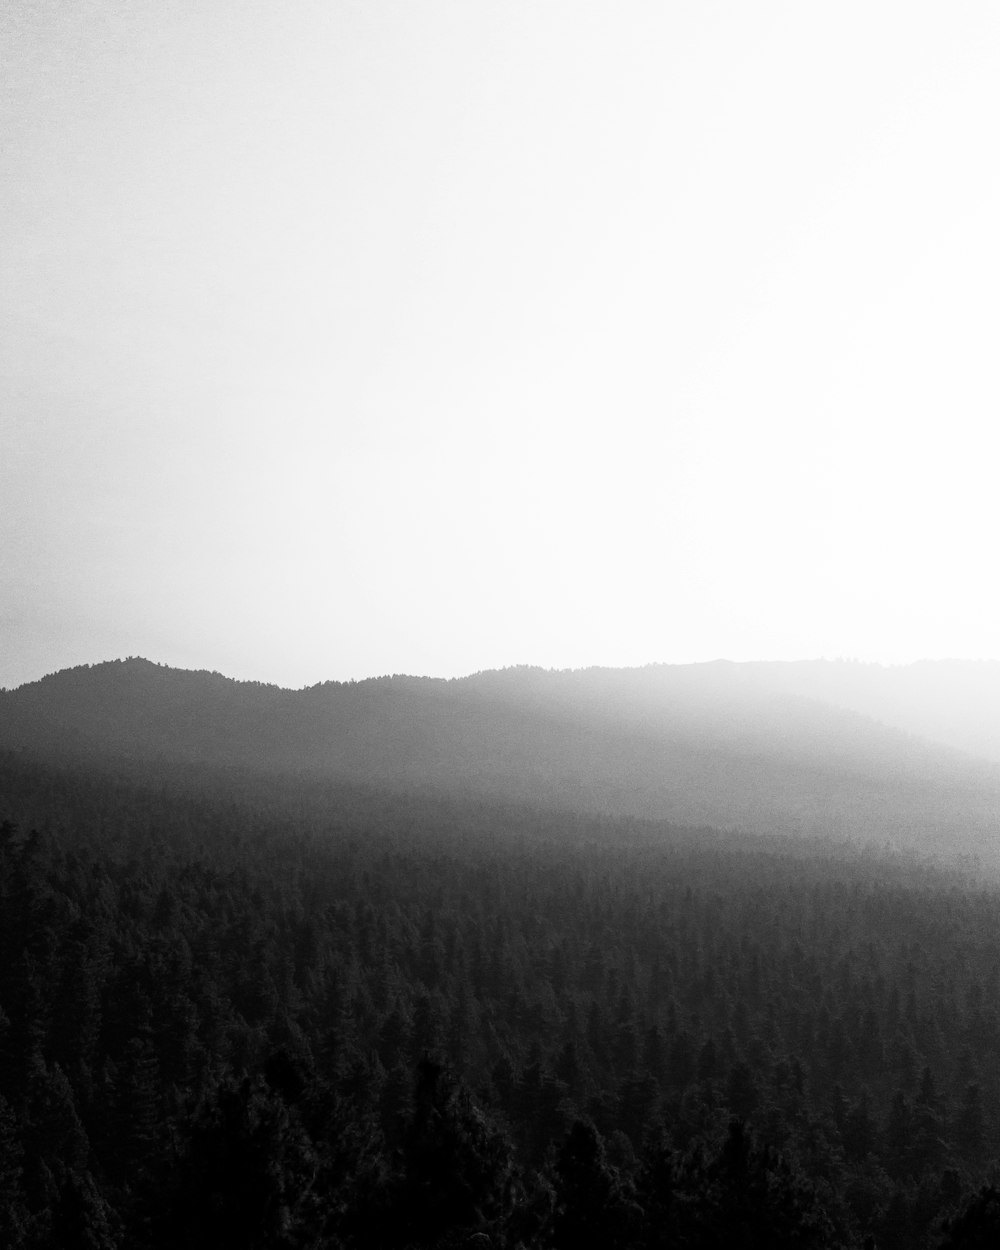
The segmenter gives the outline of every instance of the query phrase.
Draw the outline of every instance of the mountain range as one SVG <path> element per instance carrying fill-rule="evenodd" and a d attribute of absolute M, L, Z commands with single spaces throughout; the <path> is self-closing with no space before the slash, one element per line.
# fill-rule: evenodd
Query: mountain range
<path fill-rule="evenodd" d="M 39 757 L 150 768 L 166 765 L 240 769 L 259 777 L 282 775 L 585 811 L 761 831 L 830 835 L 994 858 L 1000 834 L 1000 766 L 997 762 L 1000 665 L 925 664 L 892 669 L 854 663 L 653 665 L 643 668 L 552 671 L 519 666 L 451 680 L 395 676 L 291 690 L 132 658 L 66 670 L 0 694 L 0 748 Z"/>

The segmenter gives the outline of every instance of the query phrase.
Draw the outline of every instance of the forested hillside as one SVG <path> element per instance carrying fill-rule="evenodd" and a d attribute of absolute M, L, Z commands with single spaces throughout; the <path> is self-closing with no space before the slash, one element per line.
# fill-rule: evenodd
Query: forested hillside
<path fill-rule="evenodd" d="M 0 1232 L 4 1247 L 621 1247 L 926 1247 L 992 1244 L 1000 1201 L 991 1190 L 1000 1153 L 1000 891 L 977 884 L 972 867 L 944 869 L 911 857 L 637 821 L 292 781 L 264 786 L 250 774 L 183 769 L 106 774 L 6 755 L 0 762 Z"/>
<path fill-rule="evenodd" d="M 398 677 L 289 690 L 131 660 L 69 670 L 0 695 L 0 745 L 104 763 L 208 764 L 366 784 L 407 793 L 422 789 L 500 801 L 769 832 L 824 833 L 993 857 L 1000 838 L 1000 767 L 949 752 L 858 714 L 790 693 L 757 666 L 705 665 L 553 672 L 515 668 L 452 681 Z"/>

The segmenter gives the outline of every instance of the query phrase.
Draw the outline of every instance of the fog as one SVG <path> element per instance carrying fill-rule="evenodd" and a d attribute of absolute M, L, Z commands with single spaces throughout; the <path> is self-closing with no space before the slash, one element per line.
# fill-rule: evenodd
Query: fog
<path fill-rule="evenodd" d="M 126 653 L 290 685 L 394 671 L 452 675 L 519 661 L 551 666 L 847 656 L 886 661 L 996 653 L 994 438 L 1000 197 L 990 154 L 1000 105 L 997 16 L 994 5 L 592 4 L 330 4 L 8 3 L 0 19 L 4 79 L 0 371 L 1 684 L 13 685 L 67 665 Z"/>

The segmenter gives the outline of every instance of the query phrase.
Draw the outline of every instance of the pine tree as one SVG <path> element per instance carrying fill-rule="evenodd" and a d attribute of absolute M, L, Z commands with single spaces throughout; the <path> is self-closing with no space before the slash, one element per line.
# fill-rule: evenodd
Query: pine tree
<path fill-rule="evenodd" d="M 425 1059 L 418 1065 L 413 1097 L 413 1112 L 403 1132 L 400 1161 L 401 1165 L 394 1197 L 387 1212 L 385 1235 L 390 1245 L 434 1245 L 445 1236 L 500 1233 L 511 1211 L 515 1185 L 511 1146 L 466 1090 L 449 1078 L 441 1064 Z"/>
<path fill-rule="evenodd" d="M 263 1080 L 225 1081 L 202 1113 L 168 1183 L 164 1204 L 151 1218 L 151 1236 L 155 1246 L 167 1250 L 180 1244 L 196 1250 L 292 1250 L 316 1237 L 323 1219 L 315 1189 L 319 1162 L 297 1118 Z"/>
<path fill-rule="evenodd" d="M 963 1212 L 949 1224 L 944 1240 L 940 1243 L 940 1250 L 994 1250 L 1000 1242 L 1000 1193 L 994 1187 L 984 1187 L 971 1201 Z"/>
<path fill-rule="evenodd" d="M 966 1086 L 954 1128 L 954 1136 L 959 1149 L 965 1157 L 971 1160 L 978 1160 L 983 1147 L 985 1136 L 981 1090 L 979 1084 L 971 1083 Z"/>
<path fill-rule="evenodd" d="M 607 1160 L 604 1142 L 592 1124 L 576 1120 L 562 1145 L 553 1170 L 553 1181 L 556 1203 L 549 1243 L 553 1250 L 615 1250 L 628 1246 L 641 1214 L 627 1185 Z"/>
<path fill-rule="evenodd" d="M 70 1172 L 61 1185 L 58 1202 L 52 1215 L 51 1236 L 53 1246 L 78 1248 L 82 1250 L 118 1250 L 123 1244 L 123 1233 L 120 1222 L 109 1204 L 100 1193 L 90 1173 Z"/>
<path fill-rule="evenodd" d="M 0 1094 L 0 1245 L 10 1250 L 18 1250 L 24 1243 L 27 1225 L 27 1211 L 25 1207 L 22 1180 L 23 1150 L 13 1112 L 6 1100 Z"/>

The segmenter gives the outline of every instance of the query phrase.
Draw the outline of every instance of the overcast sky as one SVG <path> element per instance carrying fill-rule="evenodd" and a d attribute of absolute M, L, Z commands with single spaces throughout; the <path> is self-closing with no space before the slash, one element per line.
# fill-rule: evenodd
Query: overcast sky
<path fill-rule="evenodd" d="M 1000 483 L 1000 8 L 992 0 L 927 3 L 677 0 L 649 3 L 524 0 L 291 0 L 7 0 L 0 11 L 0 684 L 14 685 L 68 665 L 130 655 L 293 685 L 395 671 L 449 675 L 513 663 L 565 666 L 747 658 L 997 656 L 1000 622 L 997 582 Z"/>

